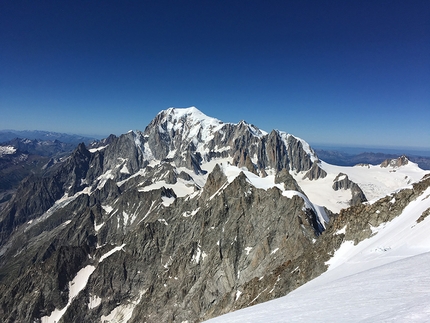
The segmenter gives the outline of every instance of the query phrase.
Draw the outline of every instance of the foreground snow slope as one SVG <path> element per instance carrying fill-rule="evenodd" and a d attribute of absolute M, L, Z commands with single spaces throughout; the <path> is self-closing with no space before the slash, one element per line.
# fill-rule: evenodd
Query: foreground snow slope
<path fill-rule="evenodd" d="M 284 297 L 229 314 L 207 321 L 212 323 L 235 322 L 398 322 L 428 322 L 430 315 L 430 299 L 428 298 L 430 287 L 430 221 L 429 217 L 418 223 L 418 219 L 422 214 L 430 209 L 430 187 L 421 196 L 407 206 L 399 217 L 374 229 L 375 235 L 354 246 L 352 242 L 345 240 L 328 263 L 329 267 L 327 272 Z"/>
<path fill-rule="evenodd" d="M 430 287 L 430 277 L 428 273 L 430 269 L 430 252 L 416 256 L 404 259 L 350 276 L 331 281 L 313 288 L 307 288 L 313 284 L 306 285 L 284 297 L 229 314 L 207 321 L 211 323 L 222 323 L 269 322 L 273 323 L 282 322 L 427 322 L 430 315 L 430 303 L 428 297 L 428 291 Z"/>

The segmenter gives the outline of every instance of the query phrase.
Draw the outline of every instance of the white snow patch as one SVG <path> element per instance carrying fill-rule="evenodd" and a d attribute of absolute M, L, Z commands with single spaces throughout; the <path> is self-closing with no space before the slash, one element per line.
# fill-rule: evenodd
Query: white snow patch
<path fill-rule="evenodd" d="M 177 149 L 175 149 L 170 151 L 169 150 L 168 156 L 167 154 L 166 158 L 173 158 L 175 155 L 177 151 Z"/>
<path fill-rule="evenodd" d="M 94 222 L 94 228 L 97 233 L 103 226 L 104 226 L 105 222 L 99 223 L 101 224 L 96 224 L 96 222 Z"/>
<path fill-rule="evenodd" d="M 107 145 L 103 146 L 97 148 L 93 148 L 89 149 L 89 152 L 94 153 L 97 151 L 100 151 L 106 148 L 107 147 L 109 146 Z"/>
<path fill-rule="evenodd" d="M 0 157 L 3 157 L 5 155 L 14 154 L 16 152 L 16 148 L 15 148 L 12 146 L 0 146 Z"/>
<path fill-rule="evenodd" d="M 126 164 L 124 164 L 120 171 L 120 173 L 126 174 L 130 174 L 130 172 L 127 167 Z"/>
<path fill-rule="evenodd" d="M 345 179 L 346 179 L 346 175 L 342 175 L 338 177 L 336 177 L 337 179 L 337 181 L 341 181 Z"/>
<path fill-rule="evenodd" d="M 103 262 L 105 259 L 109 257 L 116 252 L 120 250 L 123 250 L 124 252 L 123 247 L 127 244 L 123 244 L 120 246 L 118 246 L 112 249 L 100 257 L 99 263 Z"/>
<path fill-rule="evenodd" d="M 114 175 L 112 174 L 112 170 L 110 169 L 103 174 L 98 177 L 97 180 L 99 180 L 98 186 L 97 187 L 98 189 L 102 189 L 109 178 L 110 179 L 114 180 Z"/>
<path fill-rule="evenodd" d="M 162 202 L 163 200 L 162 204 L 167 207 L 171 205 L 175 200 L 175 198 L 174 197 L 170 197 L 162 196 Z"/>
<path fill-rule="evenodd" d="M 58 322 L 71 304 L 74 298 L 78 295 L 80 291 L 84 289 L 87 283 L 90 276 L 94 271 L 96 267 L 89 265 L 80 270 L 69 284 L 69 299 L 67 305 L 62 309 L 55 309 L 49 316 L 45 316 L 41 318 L 41 323 L 54 323 Z"/>
<path fill-rule="evenodd" d="M 339 230 L 335 232 L 335 235 L 343 234 L 347 233 L 346 232 L 347 225 L 346 225 L 341 229 L 339 229 Z"/>
<path fill-rule="evenodd" d="M 220 148 L 219 149 L 217 144 L 212 151 L 221 153 L 222 152 L 231 150 L 231 147 L 229 146 L 224 146 Z"/>
<path fill-rule="evenodd" d="M 203 260 L 207 257 L 207 254 L 203 251 L 202 250 L 200 244 L 199 244 L 196 252 L 193 256 L 191 261 L 195 263 L 195 264 L 199 264 L 200 260 L 204 261 Z"/>
<path fill-rule="evenodd" d="M 39 223 L 44 221 L 50 217 L 53 213 L 59 209 L 63 208 L 66 206 L 78 197 L 83 192 L 78 192 L 73 196 L 69 197 L 66 195 L 61 198 L 61 199 L 57 200 L 51 208 L 46 211 L 43 215 L 36 219 L 32 220 L 24 230 L 24 232 L 28 231 L 30 228 Z M 0 251 L 0 255 L 2 254 Z"/>
<path fill-rule="evenodd" d="M 139 188 L 139 191 L 144 192 L 148 192 L 150 191 L 159 189 L 163 187 L 173 189 L 177 197 L 184 197 L 193 193 L 194 193 L 194 185 L 191 183 L 182 179 L 178 179 L 177 183 L 173 184 L 168 184 L 163 180 L 144 187 L 143 188 Z"/>
<path fill-rule="evenodd" d="M 155 202 L 156 201 L 152 201 L 151 205 L 149 209 L 145 215 L 138 223 L 139 224 L 147 218 L 154 208 Z"/>
<path fill-rule="evenodd" d="M 271 254 L 275 254 L 279 249 L 280 248 L 278 248 L 274 249 L 271 253 Z"/>
<path fill-rule="evenodd" d="M 103 210 L 107 213 L 105 214 L 109 214 L 113 211 L 113 207 L 109 205 L 102 205 Z"/>
<path fill-rule="evenodd" d="M 123 224 L 124 226 L 127 225 L 129 218 L 129 214 L 127 212 L 123 211 Z"/>
<path fill-rule="evenodd" d="M 200 209 L 200 207 L 198 207 L 198 208 L 192 211 L 191 212 L 187 211 L 183 213 L 183 217 L 191 217 L 198 213 L 198 212 Z"/>
<path fill-rule="evenodd" d="M 88 303 L 88 308 L 91 309 L 98 307 L 101 303 L 102 302 L 102 298 L 101 298 L 96 295 L 90 295 Z"/>
<path fill-rule="evenodd" d="M 237 290 L 235 300 L 236 302 L 242 293 L 241 291 Z"/>
<path fill-rule="evenodd" d="M 141 169 L 139 170 L 135 173 L 126 179 L 122 181 L 117 182 L 117 186 L 119 187 L 123 185 L 123 184 L 131 179 L 135 178 L 136 177 L 145 175 L 146 171 L 146 169 Z"/>
<path fill-rule="evenodd" d="M 246 253 L 246 255 L 249 255 L 250 251 L 254 248 L 250 247 L 246 247 L 245 249 Z"/>
<path fill-rule="evenodd" d="M 166 220 L 164 219 L 158 219 L 159 222 L 162 223 L 167 226 L 168 224 Z"/>

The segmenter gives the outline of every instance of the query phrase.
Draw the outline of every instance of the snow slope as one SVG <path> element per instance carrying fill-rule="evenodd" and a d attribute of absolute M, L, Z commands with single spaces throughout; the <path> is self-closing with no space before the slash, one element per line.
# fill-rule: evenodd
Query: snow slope
<path fill-rule="evenodd" d="M 417 223 L 418 218 L 425 212 L 430 210 L 430 187 L 421 196 L 407 206 L 399 217 L 374 229 L 375 235 L 354 246 L 352 242 L 345 241 L 330 260 L 328 271 L 284 297 L 218 317 L 208 321 L 212 323 L 237 322 L 343 322 L 428 322 L 430 317 L 430 300 L 429 296 L 430 286 L 430 217 L 426 217 L 423 221 Z"/>

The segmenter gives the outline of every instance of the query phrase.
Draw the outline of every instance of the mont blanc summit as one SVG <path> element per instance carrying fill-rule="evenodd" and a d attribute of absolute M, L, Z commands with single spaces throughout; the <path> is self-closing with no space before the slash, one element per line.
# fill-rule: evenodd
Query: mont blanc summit
<path fill-rule="evenodd" d="M 359 242 L 379 234 L 376 229 L 402 215 L 409 204 L 421 202 L 429 184 L 424 171 L 405 157 L 400 162 L 388 161 L 382 165 L 335 166 L 321 161 L 307 142 L 288 133 L 276 130 L 266 132 L 246 122 L 225 123 L 192 108 L 172 108 L 159 112 L 143 131 L 131 131 L 118 137 L 112 136 L 89 145 L 79 144 L 70 156 L 48 167 L 43 176 L 30 176 L 22 181 L 14 196 L 0 211 L 0 317 L 7 322 L 199 322 L 242 308 L 283 296 L 326 271 L 335 252 L 344 245 L 345 240 Z M 422 220 L 416 226 L 426 225 L 426 213 L 421 212 Z"/>

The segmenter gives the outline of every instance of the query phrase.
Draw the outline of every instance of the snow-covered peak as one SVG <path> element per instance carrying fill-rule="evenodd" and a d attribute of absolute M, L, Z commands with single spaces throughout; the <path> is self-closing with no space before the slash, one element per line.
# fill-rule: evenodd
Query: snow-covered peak
<path fill-rule="evenodd" d="M 268 134 L 266 131 L 260 129 L 254 125 L 250 124 L 243 120 L 242 120 L 236 125 L 241 126 L 241 125 L 247 127 L 249 132 L 254 136 L 260 138 Z"/>
<path fill-rule="evenodd" d="M 7 155 L 14 154 L 16 152 L 16 148 L 15 148 L 12 146 L 0 146 L 0 157 L 4 156 L 2 155 Z"/>
<path fill-rule="evenodd" d="M 152 122 L 151 122 L 146 131 L 151 131 L 151 129 L 157 129 L 159 133 L 167 133 L 172 137 L 179 137 L 183 141 L 204 141 L 208 140 L 213 132 L 224 124 L 223 122 L 215 118 L 209 117 L 194 107 L 187 108 L 171 108 L 161 111 Z"/>
<path fill-rule="evenodd" d="M 219 120 L 206 115 L 195 107 L 193 106 L 188 108 L 176 108 L 172 107 L 166 110 L 161 111 L 158 115 L 163 116 L 163 120 L 173 122 L 178 122 L 186 120 L 192 121 L 190 122 L 194 123 L 200 123 L 203 125 L 218 125 L 223 123 Z"/>

